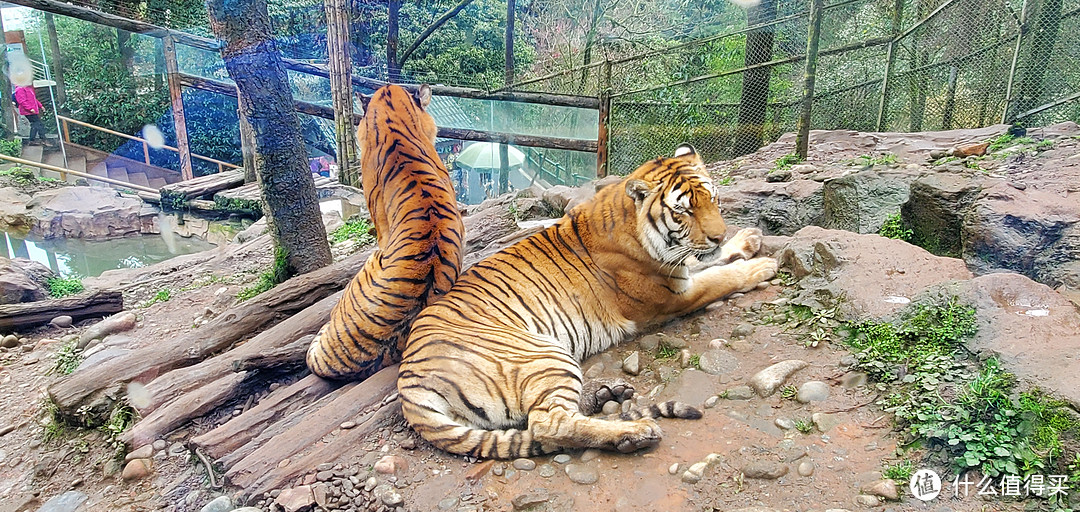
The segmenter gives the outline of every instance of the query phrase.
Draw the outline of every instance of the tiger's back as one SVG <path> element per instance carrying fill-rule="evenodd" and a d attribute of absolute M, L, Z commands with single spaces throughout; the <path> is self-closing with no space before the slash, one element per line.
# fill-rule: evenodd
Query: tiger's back
<path fill-rule="evenodd" d="M 376 91 L 367 106 L 357 134 L 361 152 L 362 184 L 375 230 L 378 245 L 361 270 L 347 286 L 340 301 L 332 311 L 330 321 L 320 329 L 307 354 L 307 364 L 315 374 L 328 378 L 343 379 L 365 378 L 381 368 L 399 360 L 412 320 L 437 295 L 447 292 L 456 280 L 460 271 L 464 230 L 450 178 L 434 147 L 436 128 L 434 121 L 424 109 L 430 102 L 430 89 L 423 85 L 415 96 L 398 86 L 390 85 Z"/>
<path fill-rule="evenodd" d="M 566 448 L 592 447 L 629 451 L 657 444 L 661 434 L 653 416 L 697 418 L 701 412 L 671 401 L 619 422 L 589 417 L 579 409 L 582 387 L 581 360 L 613 345 L 644 327 L 700 308 L 729 293 L 748 289 L 775 273 L 775 260 L 760 258 L 698 270 L 698 263 L 740 255 L 748 260 L 757 249 L 760 231 L 746 230 L 721 247 L 726 228 L 719 213 L 715 191 L 696 153 L 646 163 L 623 182 L 605 188 L 591 201 L 574 209 L 552 226 L 485 259 L 461 275 L 451 292 L 427 308 L 415 321 L 402 362 L 398 384 L 404 416 L 421 435 L 440 448 L 455 453 L 502 458 L 530 456 Z"/>

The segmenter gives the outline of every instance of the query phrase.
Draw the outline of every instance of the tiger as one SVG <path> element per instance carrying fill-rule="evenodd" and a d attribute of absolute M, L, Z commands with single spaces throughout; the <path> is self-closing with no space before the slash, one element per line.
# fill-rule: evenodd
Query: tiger
<path fill-rule="evenodd" d="M 761 245 L 762 232 L 754 227 L 740 230 L 724 245 L 727 228 L 720 212 L 718 194 L 695 148 L 683 144 L 670 158 L 658 158 L 642 165 L 623 180 L 601 189 L 590 201 L 578 205 L 551 226 L 476 263 L 459 277 L 452 290 L 427 307 L 414 321 L 399 370 L 398 387 L 403 415 L 414 430 L 436 447 L 454 454 L 499 459 L 529 457 L 571 449 L 594 448 L 627 453 L 657 445 L 663 436 L 655 417 L 699 419 L 702 411 L 683 403 L 665 402 L 610 416 L 593 416 L 606 399 L 621 401 L 633 396 L 629 385 L 583 383 L 580 361 L 650 327 L 694 311 L 732 293 L 748 291 L 776 274 L 777 262 L 771 257 L 754 257 Z"/>
<path fill-rule="evenodd" d="M 430 87 L 422 84 L 413 95 L 398 85 L 389 85 L 376 90 L 367 102 L 357 133 L 361 162 L 363 187 L 378 246 L 345 289 L 341 298 L 332 310 L 328 323 L 321 327 L 306 353 L 306 363 L 313 373 L 324 378 L 360 380 L 399 360 L 411 322 L 432 298 L 447 292 L 460 274 L 464 228 L 449 174 L 437 153 L 434 143 L 437 131 L 434 119 L 426 110 L 432 99 Z"/>

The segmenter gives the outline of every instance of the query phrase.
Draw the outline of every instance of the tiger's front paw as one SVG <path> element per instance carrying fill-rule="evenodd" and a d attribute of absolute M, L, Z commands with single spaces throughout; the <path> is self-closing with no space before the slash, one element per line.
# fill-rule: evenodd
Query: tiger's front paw
<path fill-rule="evenodd" d="M 778 263 L 774 258 L 768 257 L 760 257 L 738 262 L 736 264 L 740 265 L 743 275 L 743 285 L 738 291 L 745 292 L 752 290 L 760 283 L 773 278 L 776 274 L 778 269 Z"/>
<path fill-rule="evenodd" d="M 721 247 L 720 260 L 721 263 L 730 263 L 740 258 L 744 260 L 749 260 L 760 250 L 763 235 L 761 230 L 757 228 L 744 228 L 738 232 L 728 241 Z"/>
<path fill-rule="evenodd" d="M 597 378 L 586 381 L 583 386 L 579 404 L 579 409 L 581 413 L 589 416 L 597 414 L 601 411 L 604 403 L 613 400 L 620 403 L 633 397 L 635 390 L 633 386 L 624 380 L 620 379 Z"/>
<path fill-rule="evenodd" d="M 662 438 L 662 432 L 658 424 L 652 419 L 642 419 L 631 422 L 627 422 L 627 426 L 631 426 L 632 430 L 624 434 L 618 439 L 615 442 L 614 448 L 621 453 L 630 453 L 641 449 L 653 447 L 658 445 Z"/>

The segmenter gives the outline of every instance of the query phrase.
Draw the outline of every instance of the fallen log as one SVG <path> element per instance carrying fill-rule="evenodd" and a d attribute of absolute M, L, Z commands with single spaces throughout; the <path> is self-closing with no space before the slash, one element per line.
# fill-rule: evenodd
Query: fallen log
<path fill-rule="evenodd" d="M 48 393 L 63 415 L 74 415 L 78 409 L 85 407 L 94 411 L 103 411 L 121 392 L 123 386 L 132 381 L 147 382 L 174 369 L 195 364 L 270 326 L 274 325 L 343 288 L 362 266 L 371 251 L 364 251 L 324 268 L 293 278 L 221 315 L 202 327 L 180 336 L 172 343 L 151 345 L 89 367 L 81 369 L 49 386 Z"/>
<path fill-rule="evenodd" d="M 200 177 L 163 186 L 160 190 L 161 199 L 167 205 L 172 206 L 171 201 L 179 201 L 181 205 L 184 202 L 224 190 L 244 185 L 244 169 L 238 169 Z"/>
<path fill-rule="evenodd" d="M 231 465 L 224 474 L 229 481 L 254 495 L 271 488 L 301 472 L 310 470 L 312 466 L 290 463 L 283 468 L 279 467 L 281 461 L 295 457 L 312 448 L 316 442 L 348 420 L 361 425 L 375 417 L 385 415 L 384 406 L 397 402 L 396 382 L 399 366 L 394 365 L 383 369 L 362 382 L 346 384 L 342 393 L 316 410 L 304 411 L 298 416 L 303 418 L 290 428 L 267 440 L 247 456 Z M 356 443 L 344 442 L 338 438 L 355 436 L 350 428 L 343 437 L 340 433 L 328 442 L 333 448 L 326 451 L 326 445 L 315 448 L 312 452 L 327 453 L 331 461 L 361 447 Z"/>
<path fill-rule="evenodd" d="M 87 318 L 107 316 L 123 310 L 123 300 L 121 292 L 110 290 L 99 290 L 90 293 L 66 298 L 44 300 L 26 303 L 0 305 L 0 332 L 12 332 L 47 323 L 56 317 L 64 315 L 72 317 L 73 322 Z"/>
<path fill-rule="evenodd" d="M 246 375 L 249 370 L 266 370 L 286 365 L 299 370 L 304 364 L 304 354 L 315 332 L 329 320 L 330 312 L 342 295 L 339 291 L 262 333 L 236 348 L 177 371 L 171 371 L 149 382 L 145 387 L 151 402 L 136 406 L 143 418 L 120 437 L 131 446 L 138 446 L 154 440 L 186 421 L 200 416 L 240 394 L 243 390 L 244 379 L 223 380 L 236 371 Z M 192 396 L 199 405 L 198 409 L 190 406 Z"/>

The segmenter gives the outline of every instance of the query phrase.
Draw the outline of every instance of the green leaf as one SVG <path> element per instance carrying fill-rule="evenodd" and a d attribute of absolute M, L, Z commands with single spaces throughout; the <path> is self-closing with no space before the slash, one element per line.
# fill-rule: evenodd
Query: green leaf
<path fill-rule="evenodd" d="M 994 448 L 994 453 L 999 456 L 1004 457 L 1010 456 L 1011 452 L 1007 449 L 1003 447 L 999 446 Z"/>

